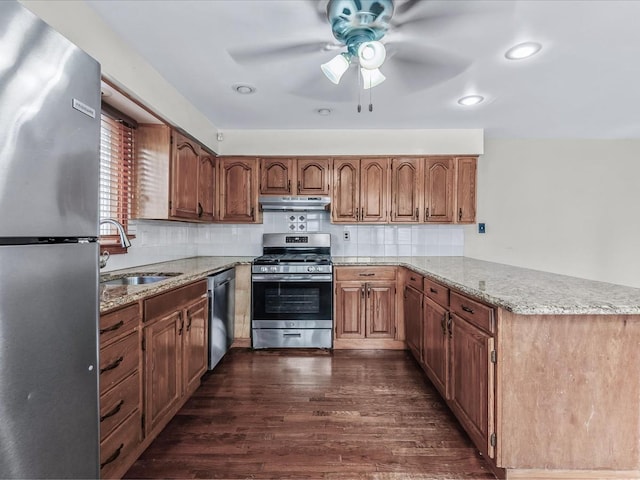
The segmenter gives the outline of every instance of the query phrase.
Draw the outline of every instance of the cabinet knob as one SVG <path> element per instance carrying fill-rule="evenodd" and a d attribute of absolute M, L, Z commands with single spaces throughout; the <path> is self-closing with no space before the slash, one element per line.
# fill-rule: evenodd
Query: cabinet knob
<path fill-rule="evenodd" d="M 462 208 L 459 208 L 458 217 L 458 221 L 461 221 L 462 217 Z"/>

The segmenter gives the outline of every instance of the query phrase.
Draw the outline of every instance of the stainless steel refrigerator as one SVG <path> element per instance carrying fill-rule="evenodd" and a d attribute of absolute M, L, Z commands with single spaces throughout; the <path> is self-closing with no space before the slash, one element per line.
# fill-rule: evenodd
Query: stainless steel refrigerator
<path fill-rule="evenodd" d="M 100 67 L 97 62 L 14 0 L 0 2 L 0 478 L 97 478 L 99 474 L 98 381 L 98 281 L 97 260 L 100 109 Z"/>

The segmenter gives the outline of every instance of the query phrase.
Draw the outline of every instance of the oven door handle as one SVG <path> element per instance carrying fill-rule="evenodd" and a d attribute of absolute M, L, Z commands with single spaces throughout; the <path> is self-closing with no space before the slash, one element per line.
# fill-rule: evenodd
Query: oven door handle
<path fill-rule="evenodd" d="M 257 275 L 253 273 L 252 278 L 252 282 L 332 282 L 332 274 L 316 274 L 302 275 L 280 274 Z"/>

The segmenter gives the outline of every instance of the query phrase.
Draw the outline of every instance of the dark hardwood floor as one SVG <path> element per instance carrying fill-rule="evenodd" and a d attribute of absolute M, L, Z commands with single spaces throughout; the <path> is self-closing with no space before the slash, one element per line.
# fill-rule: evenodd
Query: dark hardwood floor
<path fill-rule="evenodd" d="M 213 371 L 204 376 L 202 385 L 184 407 L 127 473 L 126 478 L 326 479 L 414 480 L 419 479 L 495 478 L 455 419 L 407 351 L 257 351 L 233 349 Z"/>

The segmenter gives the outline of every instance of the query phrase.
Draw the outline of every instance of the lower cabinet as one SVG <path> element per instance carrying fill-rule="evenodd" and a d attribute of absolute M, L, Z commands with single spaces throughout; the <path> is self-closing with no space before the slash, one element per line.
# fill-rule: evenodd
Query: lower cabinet
<path fill-rule="evenodd" d="M 495 435 L 494 400 L 495 353 L 494 342 L 495 331 L 494 312 L 492 308 L 425 278 L 423 288 L 422 318 L 418 326 L 415 321 L 417 296 L 415 286 L 405 279 L 404 307 L 407 345 L 422 365 L 427 376 L 443 397 L 482 454 L 494 459 L 496 439 Z M 421 345 L 421 358 L 418 353 Z"/>
<path fill-rule="evenodd" d="M 100 373 L 99 377 L 100 389 L 100 478 L 120 478 L 137 458 L 139 447 L 142 441 L 142 388 L 140 326 L 141 317 L 139 304 L 135 303 L 105 314 L 100 317 L 99 326 L 100 350 Z"/>
<path fill-rule="evenodd" d="M 208 305 L 206 280 L 201 280 L 169 291 L 101 315 L 100 326 L 100 478 L 121 478 L 140 455 L 198 387 L 207 368 L 208 342 Z"/>
<path fill-rule="evenodd" d="M 407 345 L 415 358 L 419 363 L 423 364 L 423 345 L 422 341 L 423 335 L 423 305 L 422 307 L 423 297 L 422 292 L 408 285 L 405 285 L 404 292 L 404 307 L 405 330 Z"/>
<path fill-rule="evenodd" d="M 336 339 L 395 339 L 397 331 L 396 322 L 396 267 L 336 267 L 336 276 L 335 320 L 336 330 Z"/>
<path fill-rule="evenodd" d="M 154 436 L 163 428 L 199 385 L 201 376 L 206 371 L 207 359 L 206 336 L 207 324 L 207 288 L 206 281 L 200 281 L 145 300 L 145 311 L 143 335 L 145 386 L 145 434 Z"/>

